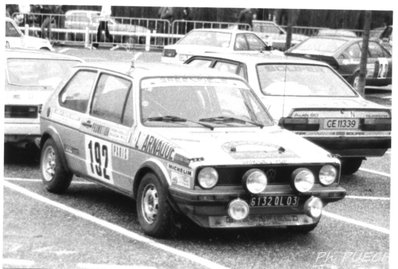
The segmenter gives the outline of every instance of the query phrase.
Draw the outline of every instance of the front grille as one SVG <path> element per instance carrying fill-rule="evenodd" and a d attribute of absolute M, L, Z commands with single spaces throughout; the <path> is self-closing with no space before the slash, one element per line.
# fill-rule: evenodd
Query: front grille
<path fill-rule="evenodd" d="M 219 177 L 218 185 L 224 186 L 241 185 L 242 179 L 245 172 L 253 168 L 261 169 L 267 176 L 268 180 L 268 184 L 272 185 L 281 184 L 289 184 L 290 182 L 292 172 L 296 169 L 305 167 L 311 170 L 315 176 L 315 183 L 319 183 L 318 175 L 322 165 L 317 164 L 311 165 L 285 165 L 281 164 L 277 165 L 273 164 L 274 165 L 261 165 L 251 166 L 229 167 L 213 167 L 217 170 Z M 196 170 L 199 172 L 201 169 Z M 198 185 L 198 182 L 195 183 Z"/>
<path fill-rule="evenodd" d="M 5 118 L 37 118 L 38 116 L 39 111 L 38 110 L 38 106 L 32 106 L 14 105 L 5 105 Z"/>

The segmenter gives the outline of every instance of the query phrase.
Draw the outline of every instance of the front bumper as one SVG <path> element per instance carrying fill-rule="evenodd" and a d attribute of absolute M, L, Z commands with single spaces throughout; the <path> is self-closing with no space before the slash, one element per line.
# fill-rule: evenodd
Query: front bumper
<path fill-rule="evenodd" d="M 285 185 L 270 185 L 262 196 L 275 196 L 296 195 L 300 198 L 297 207 L 250 207 L 250 212 L 247 218 L 237 222 L 228 216 L 228 206 L 231 201 L 238 198 L 249 202 L 251 196 L 242 187 L 218 187 L 211 190 L 204 190 L 200 189 L 190 190 L 185 190 L 178 188 L 170 188 L 169 192 L 172 200 L 177 206 L 179 210 L 193 221 L 202 227 L 217 228 L 250 227 L 256 226 L 273 227 L 288 226 L 307 225 L 317 223 L 320 218 L 313 218 L 305 214 L 304 204 L 310 197 L 315 196 L 321 199 L 324 205 L 344 198 L 346 192 L 343 188 L 338 186 L 330 187 L 323 187 L 319 185 L 314 186 L 313 191 L 305 195 L 294 193 L 290 187 Z"/>
<path fill-rule="evenodd" d="M 305 138 L 327 150 L 334 154 L 339 155 L 343 157 L 361 157 L 382 156 L 391 146 L 391 137 L 362 137 L 359 136 L 355 137 L 305 137 Z"/>
<path fill-rule="evenodd" d="M 40 140 L 41 133 L 40 132 L 40 124 L 38 123 L 29 123 L 23 122 L 13 123 L 5 122 L 4 127 L 5 142 L 8 143 L 24 143 L 26 142 L 31 143 L 31 142 L 35 143 Z"/>

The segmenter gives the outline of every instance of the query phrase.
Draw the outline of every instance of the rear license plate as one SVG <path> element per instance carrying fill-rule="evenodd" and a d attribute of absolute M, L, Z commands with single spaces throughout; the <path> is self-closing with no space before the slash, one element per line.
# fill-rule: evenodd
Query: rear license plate
<path fill-rule="evenodd" d="M 326 129 L 358 129 L 359 127 L 359 119 L 325 119 L 324 121 L 323 128 Z"/>
<path fill-rule="evenodd" d="M 297 207 L 299 203 L 299 199 L 298 196 L 252 196 L 248 204 L 252 207 Z"/>

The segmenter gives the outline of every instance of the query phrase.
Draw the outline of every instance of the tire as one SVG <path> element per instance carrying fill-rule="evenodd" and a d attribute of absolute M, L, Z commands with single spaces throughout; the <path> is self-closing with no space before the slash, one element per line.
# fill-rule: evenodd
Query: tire
<path fill-rule="evenodd" d="M 53 139 L 49 138 L 45 143 L 41 151 L 40 164 L 42 177 L 42 181 L 47 191 L 60 194 L 65 192 L 70 185 L 73 176 L 71 173 L 67 172 L 61 161 L 60 153 Z"/>
<path fill-rule="evenodd" d="M 316 223 L 308 225 L 294 226 L 290 226 L 289 225 L 288 230 L 294 233 L 305 234 L 306 234 L 314 230 L 317 226 L 319 222 Z"/>
<path fill-rule="evenodd" d="M 358 171 L 362 163 L 363 158 L 343 158 L 345 159 L 341 159 L 342 167 L 342 174 L 345 175 L 349 175 L 353 174 Z"/>
<path fill-rule="evenodd" d="M 164 237 L 172 234 L 173 228 L 175 228 L 173 218 L 174 213 L 167 200 L 167 192 L 156 175 L 152 173 L 147 173 L 142 179 L 138 189 L 136 207 L 137 205 L 137 213 L 139 222 L 145 234 L 156 237 Z"/>

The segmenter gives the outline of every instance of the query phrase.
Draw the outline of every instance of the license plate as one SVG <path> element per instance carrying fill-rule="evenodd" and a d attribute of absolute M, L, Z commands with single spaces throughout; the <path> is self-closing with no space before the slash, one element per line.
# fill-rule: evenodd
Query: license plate
<path fill-rule="evenodd" d="M 324 121 L 323 128 L 326 129 L 358 129 L 359 127 L 359 119 L 325 119 Z"/>
<path fill-rule="evenodd" d="M 254 196 L 250 198 L 249 205 L 252 207 L 297 207 L 299 203 L 299 199 L 298 196 Z"/>

